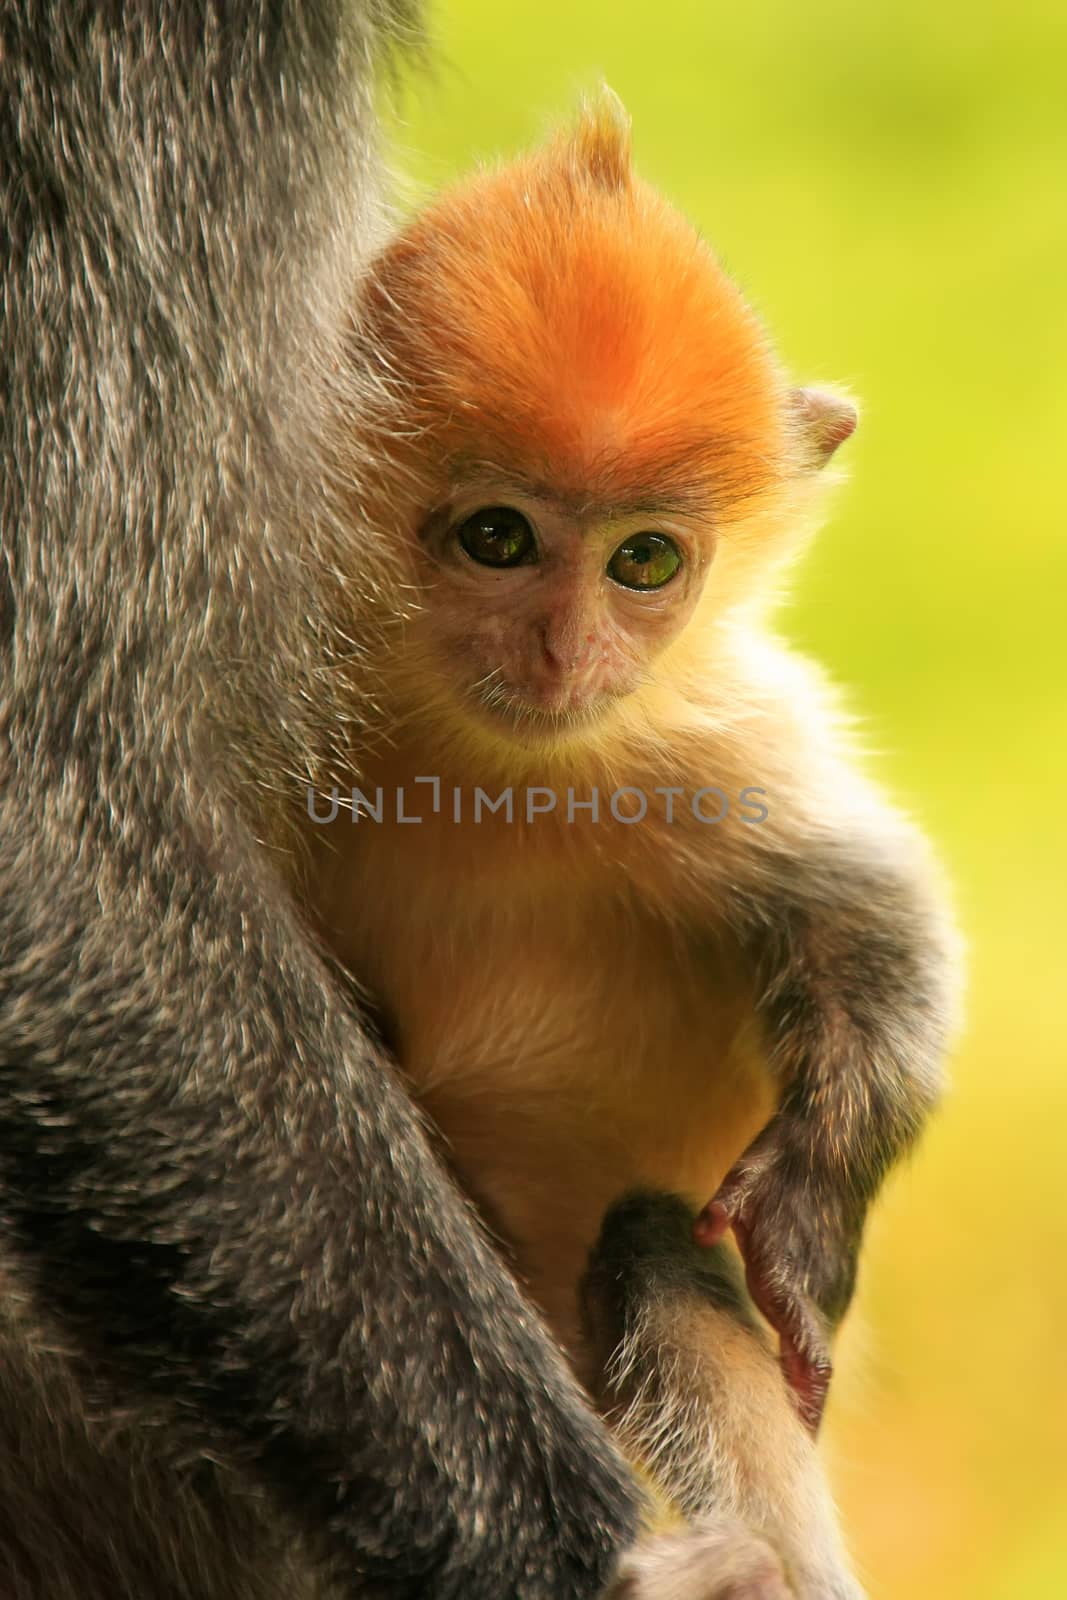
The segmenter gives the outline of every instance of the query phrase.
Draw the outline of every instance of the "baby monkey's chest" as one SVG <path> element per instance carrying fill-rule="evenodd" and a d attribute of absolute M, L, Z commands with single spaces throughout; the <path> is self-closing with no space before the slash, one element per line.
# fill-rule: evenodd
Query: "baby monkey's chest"
<path fill-rule="evenodd" d="M 629 1187 L 654 1185 L 706 1201 L 741 1148 L 770 1115 L 771 1099 L 752 1015 L 751 987 L 738 957 L 714 938 L 643 910 L 611 883 L 561 882 L 532 894 L 516 883 L 467 883 L 433 869 L 434 862 L 414 863 L 402 891 L 396 891 L 396 866 L 366 846 L 350 875 L 335 873 L 330 894 L 339 952 L 382 1009 L 397 1055 L 415 1096 L 433 1118 L 461 1181 L 483 1206 L 497 1231 L 512 1243 L 534 1286 L 550 1261 L 554 1284 L 569 1260 L 576 1280 L 607 1205 Z"/>

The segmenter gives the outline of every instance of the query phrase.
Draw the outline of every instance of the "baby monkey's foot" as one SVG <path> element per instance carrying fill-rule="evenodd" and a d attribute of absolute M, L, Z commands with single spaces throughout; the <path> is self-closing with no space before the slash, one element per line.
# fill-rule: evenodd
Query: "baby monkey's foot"
<path fill-rule="evenodd" d="M 747 1286 L 755 1304 L 779 1336 L 781 1366 L 803 1421 L 814 1435 L 819 1426 L 831 1379 L 830 1334 L 847 1307 L 855 1282 L 856 1258 L 862 1226 L 862 1207 L 848 1206 L 843 1191 L 817 1175 L 815 1163 L 796 1153 L 804 1147 L 795 1125 L 782 1118 L 771 1123 L 729 1173 L 717 1193 L 700 1214 L 693 1230 L 697 1243 L 710 1248 L 732 1227 L 745 1263 Z"/>
<path fill-rule="evenodd" d="M 780 1560 L 770 1544 L 735 1521 L 715 1519 L 683 1532 L 662 1535 L 639 1545 L 624 1561 L 604 1600 L 795 1600 L 796 1592 L 787 1580 Z"/>

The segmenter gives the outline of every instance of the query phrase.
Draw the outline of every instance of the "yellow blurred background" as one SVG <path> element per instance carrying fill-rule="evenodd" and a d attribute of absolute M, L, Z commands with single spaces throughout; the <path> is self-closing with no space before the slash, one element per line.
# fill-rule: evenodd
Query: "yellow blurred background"
<path fill-rule="evenodd" d="M 1067 740 L 1067 7 L 1062 0 L 908 0 L 864 6 L 853 0 L 657 0 L 439 0 L 430 18 L 436 47 L 431 76 L 404 88 L 396 132 L 397 163 L 422 193 L 475 164 L 530 144 L 602 78 L 620 94 L 634 118 L 636 164 L 698 223 L 763 315 L 797 378 L 842 380 L 863 400 L 862 428 L 843 453 L 852 477 L 800 573 L 782 628 L 831 670 L 863 717 L 880 776 L 936 839 L 953 878 L 970 952 L 969 1025 L 954 1062 L 954 1094 L 914 1160 L 893 1179 L 873 1223 L 825 1441 L 837 1494 L 873 1600 L 1062 1600 L 1067 1594 L 1067 1379 L 1061 1341 L 1067 1320 Z"/>

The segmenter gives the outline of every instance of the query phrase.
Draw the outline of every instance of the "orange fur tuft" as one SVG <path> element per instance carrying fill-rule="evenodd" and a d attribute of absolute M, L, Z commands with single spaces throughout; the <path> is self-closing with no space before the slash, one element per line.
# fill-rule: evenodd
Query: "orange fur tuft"
<path fill-rule="evenodd" d="M 584 102 L 576 127 L 561 141 L 559 152 L 565 162 L 569 158 L 574 161 L 579 171 L 607 190 L 619 193 L 630 191 L 633 185 L 632 158 L 632 131 L 630 119 L 618 97 L 605 86 L 596 99 Z"/>

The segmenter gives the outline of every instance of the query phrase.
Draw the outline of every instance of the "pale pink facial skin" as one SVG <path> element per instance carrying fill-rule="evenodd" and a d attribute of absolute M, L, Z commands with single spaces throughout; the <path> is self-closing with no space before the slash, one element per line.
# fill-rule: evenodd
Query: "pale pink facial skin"
<path fill-rule="evenodd" d="M 422 625 L 444 672 L 472 708 L 495 720 L 503 717 L 518 722 L 531 713 L 565 722 L 584 720 L 638 687 L 650 663 L 685 627 L 698 601 L 713 554 L 714 540 L 706 521 L 645 511 L 579 508 L 488 484 L 469 487 L 426 521 L 418 546 L 419 579 L 426 589 Z M 458 541 L 457 530 L 471 513 L 489 506 L 509 506 L 528 519 L 536 544 L 536 559 L 529 564 L 497 568 L 475 562 Z M 624 587 L 607 574 L 610 557 L 629 537 L 650 531 L 672 539 L 683 559 L 679 571 L 661 588 L 641 591 Z"/>

